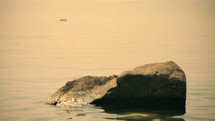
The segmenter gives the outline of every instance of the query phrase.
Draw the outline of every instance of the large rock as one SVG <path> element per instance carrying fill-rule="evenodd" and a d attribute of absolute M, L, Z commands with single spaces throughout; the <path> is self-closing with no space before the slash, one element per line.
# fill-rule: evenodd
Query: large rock
<path fill-rule="evenodd" d="M 117 76 L 115 75 L 109 77 L 99 76 L 101 77 L 93 76 L 87 76 L 67 82 L 66 84 L 53 94 L 51 96 L 48 100 L 48 103 L 55 105 L 59 107 L 60 107 L 79 106 L 90 103 L 96 99 L 100 98 L 102 96 L 114 85 L 117 85 L 109 82 L 115 82 Z M 112 80 L 114 81 L 109 81 Z"/>
<path fill-rule="evenodd" d="M 130 71 L 123 72 L 117 79 L 117 85 L 116 87 L 109 90 L 108 91 L 102 98 L 94 100 L 92 103 L 99 105 L 103 105 L 107 106 L 115 104 L 116 105 L 136 106 L 140 107 L 151 108 L 185 108 L 186 94 L 186 79 L 184 71 L 177 65 L 174 62 L 170 61 L 169 62 L 163 63 L 155 63 L 137 67 L 134 69 Z"/>
<path fill-rule="evenodd" d="M 101 106 L 106 106 L 106 107 L 123 105 L 135 107 L 156 108 L 185 108 L 186 94 L 186 79 L 184 71 L 176 64 L 171 61 L 163 63 L 155 63 L 137 67 L 130 71 L 123 72 L 119 77 L 115 76 L 105 77 L 98 77 L 88 76 L 72 81 L 65 83 L 67 84 L 54 93 L 49 100 L 49 103 L 59 106 L 73 106 L 91 103 Z"/>

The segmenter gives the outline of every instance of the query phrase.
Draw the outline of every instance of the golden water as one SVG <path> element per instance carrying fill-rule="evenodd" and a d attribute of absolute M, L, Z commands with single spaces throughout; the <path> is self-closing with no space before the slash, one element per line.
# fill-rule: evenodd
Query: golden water
<path fill-rule="evenodd" d="M 0 120 L 5 121 L 27 121 L 70 120 L 80 121 L 85 120 L 97 121 L 114 120 L 125 120 L 129 121 L 138 120 L 157 121 L 161 120 L 186 121 L 211 121 L 215 119 L 215 62 L 215 33 L 215 2 L 211 0 L 164 1 L 152 0 L 120 0 L 100 1 L 94 0 L 86 1 L 46 0 L 42 1 L 26 0 L 2 0 L 0 3 L 0 96 Z M 125 70 L 130 70 L 137 66 L 150 63 L 159 62 L 163 62 L 173 60 L 185 71 L 187 78 L 187 97 L 186 114 L 179 116 L 164 114 L 151 113 L 146 111 L 142 112 L 109 112 L 99 107 L 88 105 L 71 109 L 58 108 L 46 104 L 47 98 L 68 81 L 86 75 L 98 75 L 107 76 L 115 74 L 119 74 Z M 58 21 L 66 17 L 67 21 Z"/>

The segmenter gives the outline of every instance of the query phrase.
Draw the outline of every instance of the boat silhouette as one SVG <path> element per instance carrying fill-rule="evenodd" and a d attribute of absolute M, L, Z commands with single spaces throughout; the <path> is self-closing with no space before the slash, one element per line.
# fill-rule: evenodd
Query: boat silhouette
<path fill-rule="evenodd" d="M 67 19 L 60 19 L 60 21 L 67 21 Z"/>

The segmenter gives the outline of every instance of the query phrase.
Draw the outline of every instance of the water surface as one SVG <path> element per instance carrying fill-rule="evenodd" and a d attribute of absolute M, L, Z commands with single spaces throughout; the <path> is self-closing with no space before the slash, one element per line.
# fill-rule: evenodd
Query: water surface
<path fill-rule="evenodd" d="M 209 0 L 183 1 L 165 1 L 161 2 L 156 0 L 152 1 L 145 0 L 141 1 L 127 1 L 115 0 L 99 2 L 95 0 L 88 2 L 72 1 L 74 2 L 62 1 L 28 1 L 22 0 L 18 1 L 14 0 L 9 1 L 1 0 L 0 41 L 0 120 L 5 121 L 53 121 L 70 120 L 81 121 L 85 120 L 94 121 L 109 121 L 113 120 L 136 121 L 142 120 L 151 121 L 210 121 L 215 120 L 215 62 L 215 36 L 214 31 L 215 15 L 214 11 L 215 5 L 214 1 Z M 91 105 L 85 105 L 81 107 L 67 108 L 59 108 L 46 104 L 47 98 L 59 88 L 64 85 L 67 81 L 87 75 L 104 76 L 119 74 L 125 70 L 130 70 L 137 66 L 150 63 L 170 61 L 174 61 L 185 71 L 187 79 L 187 92 L 186 113 L 182 115 L 166 113 L 165 111 L 156 111 L 129 109 L 119 109 L 109 110 Z M 66 22 L 59 21 L 60 18 L 67 18 Z"/>

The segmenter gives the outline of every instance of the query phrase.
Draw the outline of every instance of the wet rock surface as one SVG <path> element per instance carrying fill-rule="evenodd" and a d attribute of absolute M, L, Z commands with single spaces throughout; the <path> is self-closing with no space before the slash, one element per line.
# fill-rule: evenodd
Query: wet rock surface
<path fill-rule="evenodd" d="M 48 103 L 51 104 L 55 105 L 59 107 L 60 107 L 79 106 L 90 103 L 94 100 L 98 98 L 99 98 L 105 94 L 105 92 L 106 91 L 109 89 L 109 87 L 107 87 L 111 81 L 112 80 L 116 79 L 118 77 L 115 75 L 112 76 L 107 77 L 101 76 L 87 76 L 67 82 L 67 83 L 52 95 L 51 96 L 48 100 Z M 110 85 L 113 86 L 113 85 L 114 84 Z M 105 89 L 105 87 L 106 87 L 106 90 Z M 101 88 L 102 86 L 102 90 Z"/>
<path fill-rule="evenodd" d="M 60 107 L 63 106 L 76 106 L 91 103 L 100 106 L 107 107 L 123 105 L 135 107 L 154 108 L 162 108 L 185 109 L 186 95 L 186 79 L 184 71 L 175 63 L 172 61 L 162 63 L 156 63 L 139 66 L 130 71 L 126 71 L 122 73 L 119 77 L 114 75 L 115 76 L 104 77 L 88 76 L 84 77 L 68 82 L 61 88 L 56 92 L 49 98 L 49 103 Z"/>

